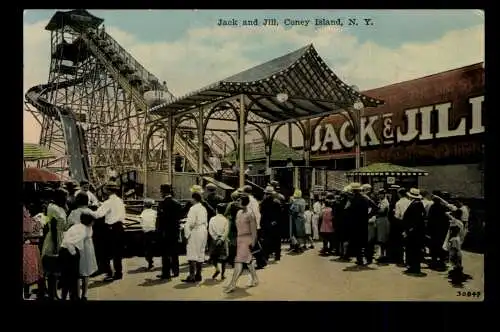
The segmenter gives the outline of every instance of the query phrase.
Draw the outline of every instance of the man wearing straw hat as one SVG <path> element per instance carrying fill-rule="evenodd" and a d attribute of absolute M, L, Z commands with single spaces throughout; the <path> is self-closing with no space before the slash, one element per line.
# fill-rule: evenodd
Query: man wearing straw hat
<path fill-rule="evenodd" d="M 126 216 L 125 206 L 122 200 L 118 195 L 120 188 L 115 182 L 109 182 L 104 187 L 107 198 L 97 210 L 94 216 L 97 219 L 104 217 L 107 228 L 107 250 L 113 261 L 114 275 L 112 273 L 110 261 L 106 259 L 106 266 L 104 267 L 106 275 L 105 281 L 109 281 L 118 280 L 123 278 L 122 263 L 123 253 L 124 231 L 123 222 Z"/>
<path fill-rule="evenodd" d="M 369 202 L 362 192 L 362 188 L 360 183 L 353 183 L 349 185 L 352 192 L 352 196 L 347 205 L 347 217 L 349 220 L 351 232 L 351 240 L 349 245 L 352 249 L 352 253 L 356 258 L 356 263 L 359 267 L 364 265 L 363 254 L 365 255 L 368 264 L 372 264 L 373 253 L 369 252 L 369 248 L 367 247 L 368 237 Z"/>
<path fill-rule="evenodd" d="M 409 274 L 422 275 L 421 269 L 422 255 L 422 250 L 424 245 L 425 235 L 425 224 L 426 210 L 421 200 L 423 199 L 418 188 L 411 188 L 407 194 L 410 202 L 403 216 L 404 236 L 406 240 L 406 259 L 408 268 L 404 273 Z"/>

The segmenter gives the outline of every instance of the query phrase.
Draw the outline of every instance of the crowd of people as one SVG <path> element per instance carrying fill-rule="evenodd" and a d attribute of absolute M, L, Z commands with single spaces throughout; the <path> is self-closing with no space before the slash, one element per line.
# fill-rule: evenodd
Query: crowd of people
<path fill-rule="evenodd" d="M 448 260 L 454 266 L 449 275 L 453 282 L 459 282 L 468 276 L 463 273 L 461 257 L 461 248 L 467 232 L 469 213 L 468 207 L 458 200 L 452 204 L 441 197 L 443 193 L 437 192 L 429 193 L 413 187 L 409 190 L 393 185 L 387 190 L 381 189 L 375 194 L 369 184 L 352 183 L 336 195 L 332 193 L 326 195 L 325 199 L 317 198 L 313 205 L 312 229 L 318 229 L 323 242 L 322 255 L 337 255 L 341 261 L 350 261 L 353 257 L 359 267 L 372 264 L 376 258 L 378 264 L 394 264 L 407 268 L 403 273 L 424 276 L 421 270 L 422 263 L 426 262 L 430 268 L 439 271 L 446 271 Z M 426 261 L 425 256 L 430 256 L 430 260 Z"/>
<path fill-rule="evenodd" d="M 257 270 L 265 268 L 269 260 L 280 261 L 283 242 L 289 243 L 289 251 L 298 254 L 313 248 L 317 240 L 322 240 L 321 256 L 338 256 L 339 260 L 347 262 L 354 258 L 356 265 L 362 268 L 376 261 L 380 264 L 395 264 L 408 268 L 404 273 L 420 275 L 427 248 L 430 255 L 429 268 L 445 272 L 449 261 L 453 267 L 449 275 L 454 280 L 464 279 L 461 249 L 467 230 L 469 209 L 459 201 L 451 203 L 441 197 L 441 193 L 420 192 L 416 187 L 409 190 L 395 186 L 374 193 L 369 184 L 352 183 L 343 190 L 315 197 L 308 203 L 298 188 L 288 200 L 281 192 L 279 183 L 273 180 L 265 189 L 263 198 L 260 202 L 252 195 L 252 186 L 245 186 L 232 193 L 230 203 L 217 194 L 215 185 L 209 184 L 204 188 L 195 184 L 191 189 L 191 203 L 186 207 L 176 200 L 171 185 L 161 185 L 162 199 L 155 208 L 155 200 L 145 199 L 143 210 L 139 217 L 145 241 L 144 254 L 148 270 L 154 267 L 155 245 L 159 250 L 161 257 L 161 273 L 156 277 L 167 280 L 179 277 L 179 243 L 186 242 L 186 257 L 190 270 L 182 282 L 195 283 L 202 281 L 202 269 L 207 262 L 215 268 L 212 278 L 226 279 L 226 265 L 232 265 L 232 276 L 224 288 L 225 293 L 233 292 L 244 269 L 248 269 L 250 277 L 249 287 L 256 287 L 259 282 Z M 23 294 L 28 299 L 31 285 L 37 284 L 38 299 L 86 299 L 89 277 L 104 274 L 107 282 L 123 279 L 124 222 L 126 217 L 125 204 L 119 196 L 119 187 L 112 181 L 105 185 L 102 203 L 89 190 L 89 182 L 81 181 L 79 191 L 75 182 L 67 182 L 64 187 L 44 191 L 37 201 L 25 202 L 23 224 L 23 279 L 25 287 Z"/>

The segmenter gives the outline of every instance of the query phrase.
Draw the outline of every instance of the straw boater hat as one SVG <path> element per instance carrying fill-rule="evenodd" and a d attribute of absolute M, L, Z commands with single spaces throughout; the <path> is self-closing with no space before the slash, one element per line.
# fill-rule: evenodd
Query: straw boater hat
<path fill-rule="evenodd" d="M 302 191 L 300 189 L 296 189 L 294 192 L 293 197 L 296 198 L 301 198 L 302 196 Z"/>
<path fill-rule="evenodd" d="M 216 185 L 212 183 L 208 183 L 205 188 L 206 188 L 207 191 L 214 191 L 218 188 L 217 187 Z"/>
<path fill-rule="evenodd" d="M 352 191 L 358 190 L 356 191 L 362 190 L 362 187 L 360 183 L 356 182 L 355 182 L 353 183 L 352 183 L 349 185 Z"/>
<path fill-rule="evenodd" d="M 153 199 L 149 198 L 145 198 L 143 202 L 144 202 L 144 206 L 145 205 L 151 206 L 154 205 L 155 201 Z"/>
<path fill-rule="evenodd" d="M 361 190 L 368 190 L 372 189 L 372 186 L 369 184 L 364 184 L 361 186 Z"/>
<path fill-rule="evenodd" d="M 202 194 L 204 192 L 202 187 L 199 185 L 194 185 L 190 188 L 190 192 L 193 193 L 197 193 Z"/>
<path fill-rule="evenodd" d="M 352 190 L 351 186 L 349 185 L 348 185 L 344 187 L 342 191 L 346 193 L 351 192 Z"/>
<path fill-rule="evenodd" d="M 420 193 L 420 190 L 416 188 L 411 188 L 409 192 L 407 192 L 407 196 L 411 198 L 418 199 L 422 199 L 422 197 Z"/>
<path fill-rule="evenodd" d="M 271 186 L 267 186 L 264 191 L 265 194 L 274 194 L 275 192 L 273 187 Z"/>
<path fill-rule="evenodd" d="M 241 194 L 241 191 L 237 190 L 235 191 L 231 194 L 231 198 L 234 200 L 238 199 Z"/>

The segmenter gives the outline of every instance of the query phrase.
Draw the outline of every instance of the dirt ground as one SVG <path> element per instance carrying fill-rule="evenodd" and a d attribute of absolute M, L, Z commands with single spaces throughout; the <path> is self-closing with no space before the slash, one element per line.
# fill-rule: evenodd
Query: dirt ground
<path fill-rule="evenodd" d="M 225 281 L 210 279 L 215 269 L 211 266 L 205 266 L 203 270 L 203 281 L 197 284 L 185 284 L 180 281 L 187 275 L 187 265 L 185 259 L 181 256 L 181 276 L 168 282 L 161 281 L 156 278 L 160 271 L 160 258 L 155 259 L 155 269 L 146 272 L 144 259 L 138 257 L 124 260 L 124 279 L 110 283 L 102 283 L 102 277 L 93 278 L 90 282 L 88 300 L 195 300 L 308 301 L 482 301 L 484 297 L 484 255 L 465 252 L 463 261 L 464 272 L 472 276 L 460 289 L 448 283 L 447 272 L 437 272 L 424 268 L 425 277 L 412 277 L 402 273 L 404 269 L 393 265 L 379 266 L 375 264 L 366 269 L 360 270 L 353 269 L 353 263 L 337 262 L 331 257 L 320 257 L 317 249 L 311 249 L 300 255 L 291 255 L 284 253 L 280 263 L 271 263 L 264 269 L 258 271 L 260 283 L 257 287 L 251 288 L 246 287 L 249 277 L 246 273 L 240 278 L 237 289 L 231 294 L 223 294 L 223 285 L 228 283 L 233 270 L 228 269 Z"/>

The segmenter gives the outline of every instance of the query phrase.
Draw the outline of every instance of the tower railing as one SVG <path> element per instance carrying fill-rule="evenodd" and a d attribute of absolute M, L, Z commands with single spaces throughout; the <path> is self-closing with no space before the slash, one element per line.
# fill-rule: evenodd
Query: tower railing
<path fill-rule="evenodd" d="M 145 117 L 147 114 L 148 105 L 138 88 L 133 87 L 128 78 L 126 78 L 107 56 L 103 50 L 105 47 L 110 48 L 114 48 L 127 58 L 125 62 L 134 68 L 134 74 L 138 73 L 140 77 L 143 81 L 151 83 L 153 81 L 158 82 L 157 78 L 146 70 L 108 34 L 102 29 L 95 31 L 82 24 L 74 24 L 82 39 L 87 45 L 96 58 L 103 64 L 105 68 L 124 90 L 128 94 L 131 96 L 138 109 L 142 110 Z M 196 155 L 196 149 L 190 149 L 188 144 L 183 140 L 181 136 L 176 133 L 174 141 L 174 150 L 186 157 L 196 171 L 202 174 L 204 170 L 199 170 Z"/>

